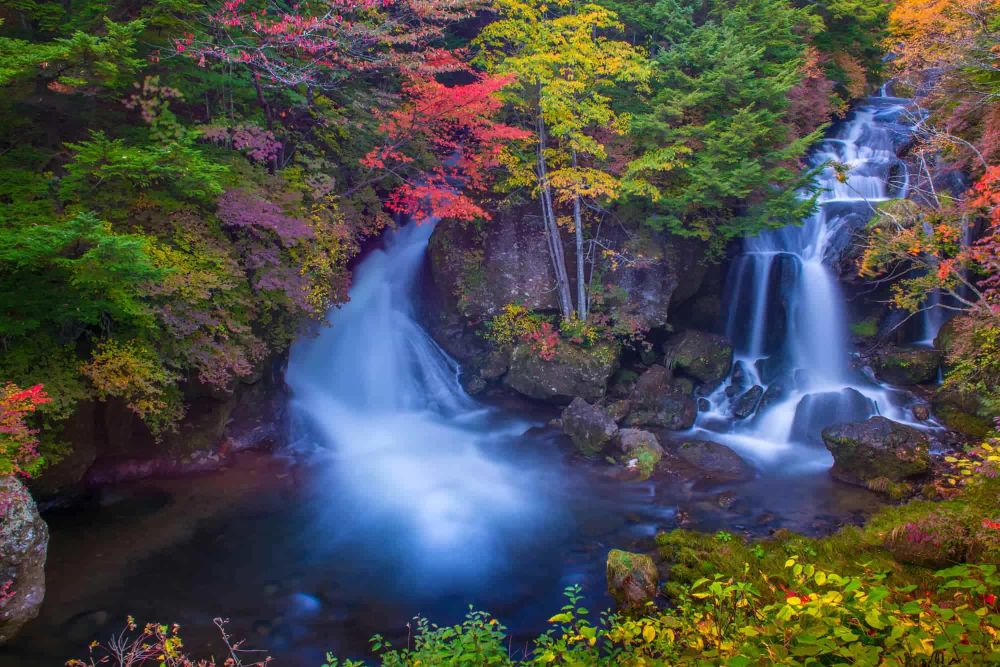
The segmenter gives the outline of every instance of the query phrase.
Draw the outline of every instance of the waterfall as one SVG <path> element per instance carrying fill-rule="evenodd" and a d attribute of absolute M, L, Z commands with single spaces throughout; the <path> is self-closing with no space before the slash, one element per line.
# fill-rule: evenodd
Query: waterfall
<path fill-rule="evenodd" d="M 407 587 L 419 580 L 440 588 L 442 577 L 453 583 L 490 572 L 509 546 L 552 512 L 544 512 L 545 494 L 535 472 L 504 448 L 532 424 L 481 406 L 464 392 L 458 381 L 458 367 L 417 322 L 414 305 L 415 289 L 433 224 L 409 225 L 387 235 L 385 246 L 366 257 L 356 270 L 349 302 L 331 312 L 328 324 L 316 337 L 302 339 L 293 347 L 286 379 L 293 395 L 291 410 L 295 438 L 329 459 L 330 519 L 332 526 L 328 532 L 362 544 L 366 559 L 384 557 L 393 575 L 409 579 Z"/>
<path fill-rule="evenodd" d="M 821 467 L 830 463 L 819 437 L 821 429 L 835 422 L 860 420 L 877 413 L 907 422 L 895 391 L 880 386 L 851 366 L 845 299 L 829 263 L 869 221 L 876 203 L 907 194 L 908 176 L 896 150 L 914 130 L 908 119 L 908 100 L 889 96 L 883 88 L 878 96 L 868 98 L 822 140 L 810 156 L 811 167 L 827 165 L 818 175 L 819 194 L 816 211 L 801 224 L 765 232 L 744 242 L 744 251 L 731 268 L 729 314 L 725 329 L 735 348 L 734 381 L 716 391 L 710 398 L 712 409 L 701 415 L 695 428 L 738 449 L 761 464 L 788 467 Z M 732 420 L 731 402 L 754 384 L 765 388 L 765 394 L 755 416 L 742 422 Z M 831 166 L 833 162 L 848 167 L 846 177 Z"/>

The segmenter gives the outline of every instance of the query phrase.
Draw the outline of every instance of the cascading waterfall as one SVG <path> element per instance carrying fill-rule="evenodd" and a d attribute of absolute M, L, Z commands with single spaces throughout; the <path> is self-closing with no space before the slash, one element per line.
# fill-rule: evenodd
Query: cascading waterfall
<path fill-rule="evenodd" d="M 827 465 L 830 459 L 818 440 L 821 429 L 835 422 L 860 420 L 879 413 L 903 421 L 909 420 L 897 404 L 897 392 L 880 386 L 851 367 L 844 297 L 828 262 L 872 215 L 875 203 L 906 195 L 908 176 L 895 151 L 914 129 L 902 120 L 907 117 L 908 100 L 889 96 L 884 90 L 856 109 L 821 142 L 810 159 L 813 166 L 836 163 L 848 167 L 846 178 L 828 165 L 818 177 L 821 190 L 816 212 L 801 224 L 767 232 L 745 241 L 744 251 L 732 267 L 729 283 L 732 287 L 726 330 L 736 349 L 733 380 L 710 396 L 712 409 L 701 415 L 697 427 L 707 435 L 731 445 L 762 464 L 780 465 L 783 469 Z M 755 385 L 764 390 L 754 416 L 741 421 L 733 419 L 733 404 Z"/>
<path fill-rule="evenodd" d="M 322 456 L 332 457 L 330 488 L 337 488 L 332 521 L 342 525 L 345 538 L 361 542 L 368 557 L 385 556 L 398 576 L 431 581 L 441 590 L 440 575 L 446 574 L 452 583 L 490 571 L 507 546 L 542 519 L 545 495 L 530 466 L 520 464 L 510 451 L 498 451 L 531 425 L 479 405 L 460 388 L 457 366 L 416 321 L 413 295 L 433 224 L 408 225 L 386 236 L 385 247 L 372 253 L 357 268 L 349 302 L 331 313 L 328 328 L 294 345 L 286 379 L 293 392 L 292 419 L 299 440 L 316 445 Z"/>

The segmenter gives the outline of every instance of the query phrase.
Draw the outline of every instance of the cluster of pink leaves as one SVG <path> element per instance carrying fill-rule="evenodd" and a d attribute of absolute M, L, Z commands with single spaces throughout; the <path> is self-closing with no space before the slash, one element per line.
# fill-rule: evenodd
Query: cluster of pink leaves
<path fill-rule="evenodd" d="M 244 266 L 252 276 L 252 287 L 261 291 L 284 293 L 297 308 L 308 312 L 307 292 L 308 280 L 287 256 L 285 251 L 314 238 L 315 234 L 306 221 L 286 214 L 278 205 L 240 190 L 230 190 L 218 199 L 218 215 L 224 226 L 233 236 Z"/>
<path fill-rule="evenodd" d="M 259 164 L 268 164 L 281 154 L 282 144 L 271 131 L 251 124 L 241 124 L 234 127 L 229 127 L 218 125 L 206 125 L 201 127 L 202 138 L 218 145 L 229 146 L 244 153 L 252 161 Z"/>

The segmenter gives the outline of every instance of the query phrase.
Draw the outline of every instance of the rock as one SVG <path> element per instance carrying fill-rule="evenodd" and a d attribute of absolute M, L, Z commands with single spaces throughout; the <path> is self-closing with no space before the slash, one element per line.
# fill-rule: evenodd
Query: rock
<path fill-rule="evenodd" d="M 567 344 L 559 345 L 555 357 L 550 360 L 543 359 L 527 342 L 515 346 L 512 352 L 510 369 L 504 378 L 505 385 L 527 397 L 558 403 L 568 403 L 576 396 L 592 402 L 601 399 L 605 394 L 608 381 L 618 367 L 620 349 L 617 344 L 603 343 L 587 349 Z"/>
<path fill-rule="evenodd" d="M 758 410 L 762 410 L 781 401 L 785 396 L 791 383 L 791 379 L 785 376 L 773 380 L 766 388 L 758 406 Z"/>
<path fill-rule="evenodd" d="M 731 411 L 734 417 L 738 419 L 744 419 L 754 414 L 761 399 L 764 394 L 764 388 L 759 385 L 754 385 L 749 389 L 733 401 Z"/>
<path fill-rule="evenodd" d="M 606 407 L 607 414 L 617 423 L 621 423 L 627 416 L 631 409 L 631 402 L 627 400 L 619 400 L 611 403 Z"/>
<path fill-rule="evenodd" d="M 919 430 L 890 420 L 877 415 L 863 422 L 839 424 L 823 429 L 821 437 L 835 459 L 831 473 L 835 478 L 850 484 L 866 486 L 868 481 L 883 477 L 892 482 L 897 482 L 929 472 L 931 467 L 927 436 Z"/>
<path fill-rule="evenodd" d="M 633 404 L 633 408 L 624 422 L 628 427 L 649 426 L 665 428 L 671 430 L 685 430 L 693 426 L 697 413 L 697 404 L 693 398 L 682 393 L 674 388 L 670 388 L 669 392 L 658 397 L 652 405 L 646 404 Z"/>
<path fill-rule="evenodd" d="M 711 410 L 711 402 L 707 398 L 703 397 L 699 397 L 697 400 L 697 408 L 699 412 L 707 412 Z"/>
<path fill-rule="evenodd" d="M 930 407 L 926 404 L 918 404 L 912 407 L 912 413 L 915 419 L 919 421 L 927 421 L 930 417 Z"/>
<path fill-rule="evenodd" d="M 970 322 L 970 317 L 966 315 L 959 315 L 950 319 L 941 326 L 933 342 L 935 349 L 942 351 L 946 356 L 952 349 L 957 331 L 963 324 Z"/>
<path fill-rule="evenodd" d="M 693 396 L 695 389 L 695 385 L 691 379 L 684 377 L 676 377 L 671 380 L 670 385 L 674 390 L 686 396 Z"/>
<path fill-rule="evenodd" d="M 670 371 L 665 366 L 655 365 L 644 372 L 636 383 L 630 398 L 632 410 L 624 422 L 629 426 L 656 426 L 676 430 L 684 430 L 692 426 L 696 417 L 697 405 L 691 397 L 675 385 Z"/>
<path fill-rule="evenodd" d="M 975 439 L 983 439 L 991 432 L 993 423 L 991 413 L 983 404 L 980 398 L 974 394 L 939 388 L 935 393 L 932 400 L 932 408 L 935 416 L 943 422 L 948 428 Z"/>
<path fill-rule="evenodd" d="M 872 368 L 878 378 L 882 381 L 897 385 L 912 385 L 935 382 L 938 376 L 938 370 L 944 357 L 940 351 L 928 348 L 912 348 L 884 347 L 877 351 L 870 360 Z"/>
<path fill-rule="evenodd" d="M 607 238 L 608 245 L 620 248 L 631 261 L 618 262 L 604 277 L 605 286 L 613 288 L 606 290 L 608 306 L 620 314 L 624 314 L 643 328 L 664 328 L 670 320 L 671 310 L 697 293 L 703 282 L 708 266 L 704 259 L 704 244 L 693 240 L 652 233 L 641 233 L 628 238 Z"/>
<path fill-rule="evenodd" d="M 748 371 L 743 361 L 737 361 L 734 364 L 730 379 L 730 384 L 726 388 L 725 392 L 727 396 L 731 398 L 747 388 L 750 384 Z"/>
<path fill-rule="evenodd" d="M 627 428 L 618 431 L 618 440 L 620 448 L 627 458 L 635 461 L 634 467 L 638 470 L 641 479 L 648 479 L 663 456 L 663 450 L 654 434 L 643 430 Z"/>
<path fill-rule="evenodd" d="M 29 621 L 37 616 L 45 594 L 45 582 L 44 569 L 49 535 L 47 526 L 41 517 L 34 501 L 22 483 L 12 476 L 0 477 L 0 515 L 3 519 L 0 529 L 0 588 L 3 593 L 0 597 L 0 646 L 8 641 Z"/>
<path fill-rule="evenodd" d="M 563 431 L 569 436 L 579 451 L 588 457 L 597 457 L 618 433 L 618 427 L 615 421 L 600 407 L 588 403 L 583 399 L 577 396 L 563 412 L 561 418 Z"/>
<path fill-rule="evenodd" d="M 640 375 L 634 384 L 630 397 L 634 405 L 645 407 L 655 406 L 658 400 L 662 395 L 671 391 L 672 374 L 667 368 L 661 365 L 653 365 Z"/>
<path fill-rule="evenodd" d="M 461 221 L 442 221 L 434 230 L 428 248 L 432 281 L 445 311 L 459 313 L 467 320 L 479 321 L 497 314 L 508 304 L 517 303 L 531 310 L 558 310 L 557 296 L 553 286 L 555 281 L 546 243 L 540 209 L 536 206 L 525 205 L 495 211 L 490 224 L 480 227 Z"/>
<path fill-rule="evenodd" d="M 461 384 L 463 388 L 469 395 L 474 396 L 483 392 L 487 387 L 486 380 L 479 375 L 473 375 L 469 376 L 463 374 L 460 379 Z"/>
<path fill-rule="evenodd" d="M 608 590 L 620 610 L 640 611 L 653 601 L 657 592 L 659 576 L 652 558 L 647 555 L 612 549 L 607 556 L 606 573 Z"/>
<path fill-rule="evenodd" d="M 669 447 L 669 451 L 683 463 L 693 468 L 707 478 L 721 482 L 742 481 L 750 479 L 754 476 L 754 469 L 729 447 L 716 442 L 699 440 L 687 440 Z"/>
<path fill-rule="evenodd" d="M 717 386 L 729 373 L 733 359 L 733 349 L 728 339 L 720 335 L 694 330 L 688 330 L 671 338 L 666 345 L 665 366 L 678 371 L 711 388 Z"/>

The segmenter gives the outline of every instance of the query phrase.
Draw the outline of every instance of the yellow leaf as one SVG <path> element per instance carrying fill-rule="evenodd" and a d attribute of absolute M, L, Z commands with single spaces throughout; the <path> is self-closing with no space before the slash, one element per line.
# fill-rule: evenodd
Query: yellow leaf
<path fill-rule="evenodd" d="M 642 634 L 644 639 L 648 643 L 652 643 L 656 636 L 656 632 L 655 628 L 651 625 L 647 625 L 643 630 Z"/>

